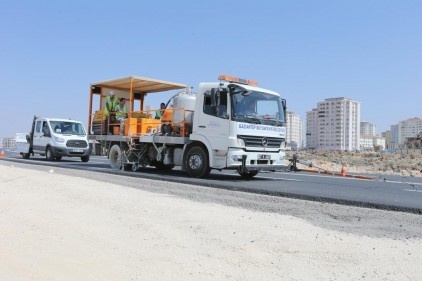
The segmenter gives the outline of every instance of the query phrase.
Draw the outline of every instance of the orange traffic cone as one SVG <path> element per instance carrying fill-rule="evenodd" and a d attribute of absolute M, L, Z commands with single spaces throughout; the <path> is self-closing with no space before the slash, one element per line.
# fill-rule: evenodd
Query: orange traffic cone
<path fill-rule="evenodd" d="M 342 167 L 340 173 L 340 174 L 344 176 L 348 173 L 347 172 L 345 168 L 345 164 L 343 163 L 342 163 Z"/>
<path fill-rule="evenodd" d="M 3 149 L 1 149 L 0 156 L 0 158 L 5 158 L 5 154 Z"/>

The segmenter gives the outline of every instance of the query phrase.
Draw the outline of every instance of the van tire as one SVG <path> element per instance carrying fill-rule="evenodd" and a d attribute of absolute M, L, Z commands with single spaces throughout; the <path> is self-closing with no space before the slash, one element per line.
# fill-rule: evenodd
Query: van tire
<path fill-rule="evenodd" d="M 90 156 L 88 155 L 84 156 L 82 156 L 81 159 L 82 162 L 88 162 L 90 158 Z"/>
<path fill-rule="evenodd" d="M 49 145 L 46 149 L 46 153 L 45 154 L 46 160 L 51 161 L 55 160 L 55 157 L 52 150 L 50 146 Z"/>

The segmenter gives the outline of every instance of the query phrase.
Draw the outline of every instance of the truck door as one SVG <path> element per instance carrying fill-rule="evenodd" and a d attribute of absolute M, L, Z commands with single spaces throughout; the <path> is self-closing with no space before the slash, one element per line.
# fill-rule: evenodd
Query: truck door
<path fill-rule="evenodd" d="M 206 137 L 211 145 L 213 150 L 218 150 L 218 154 L 227 152 L 228 146 L 228 139 L 230 126 L 229 125 L 228 99 L 228 95 L 227 91 L 222 91 L 217 88 L 204 92 L 203 111 L 199 114 L 197 132 Z"/>
<path fill-rule="evenodd" d="M 51 136 L 51 134 L 49 126 L 47 121 L 45 120 L 37 120 L 36 123 L 34 132 L 33 145 L 33 151 L 41 154 L 45 153 L 45 151 L 46 147 L 50 140 Z"/>

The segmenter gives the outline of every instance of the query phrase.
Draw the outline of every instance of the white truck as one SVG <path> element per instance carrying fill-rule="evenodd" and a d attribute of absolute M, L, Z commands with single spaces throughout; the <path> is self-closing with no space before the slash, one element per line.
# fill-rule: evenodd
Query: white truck
<path fill-rule="evenodd" d="M 141 77 L 133 76 L 93 83 L 90 88 L 88 128 L 89 140 L 95 142 L 95 153 L 108 156 L 112 168 L 137 171 L 141 167 L 149 165 L 162 170 L 169 170 L 178 165 L 190 176 L 201 178 L 208 176 L 211 170 L 234 169 L 245 179 L 254 177 L 260 171 L 275 171 L 287 168 L 285 159 L 286 121 L 286 102 L 278 93 L 258 87 L 258 82 L 221 74 L 218 82 L 200 83 L 197 93 L 192 92 L 187 85 Z M 125 98 L 128 102 L 128 114 L 123 135 L 118 134 L 118 124 L 112 121 L 113 111 L 108 115 L 104 114 L 106 95 L 113 90 L 119 98 Z M 153 118 L 154 111 L 145 110 L 145 98 L 155 93 L 180 89 L 167 103 L 165 111 L 159 120 Z"/>
<path fill-rule="evenodd" d="M 88 142 L 86 130 L 81 122 L 67 119 L 49 118 L 45 118 L 34 116 L 31 132 L 27 137 L 27 143 L 18 142 L 15 151 L 20 153 L 24 159 L 28 159 L 30 155 L 39 154 L 46 157 L 46 159 L 50 161 L 55 160 L 61 160 L 63 156 L 70 157 L 80 157 L 82 162 L 88 162 L 90 157 L 91 150 Z"/>

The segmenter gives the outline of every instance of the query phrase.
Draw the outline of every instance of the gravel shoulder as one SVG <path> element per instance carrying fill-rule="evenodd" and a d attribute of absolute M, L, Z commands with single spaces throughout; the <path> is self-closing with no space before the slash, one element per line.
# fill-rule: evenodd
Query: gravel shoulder
<path fill-rule="evenodd" d="M 286 280 L 354 280 L 358 279 L 377 280 L 422 280 L 422 216 L 416 214 L 393 212 L 282 198 L 195 186 L 74 170 L 51 169 L 47 167 L 24 165 L 0 161 L 0 280 Z"/>
<path fill-rule="evenodd" d="M 291 160 L 294 154 L 300 159 L 310 162 L 312 165 L 311 169 L 318 171 L 329 171 L 340 172 L 343 168 L 349 173 L 361 174 L 392 175 L 411 177 L 422 177 L 422 154 L 420 151 L 406 154 L 390 154 L 374 152 L 358 152 L 336 151 L 306 150 L 302 150 L 300 151 L 289 151 L 286 153 L 286 157 Z M 309 169 L 309 167 L 304 165 L 298 164 L 298 168 L 305 169 Z"/>

